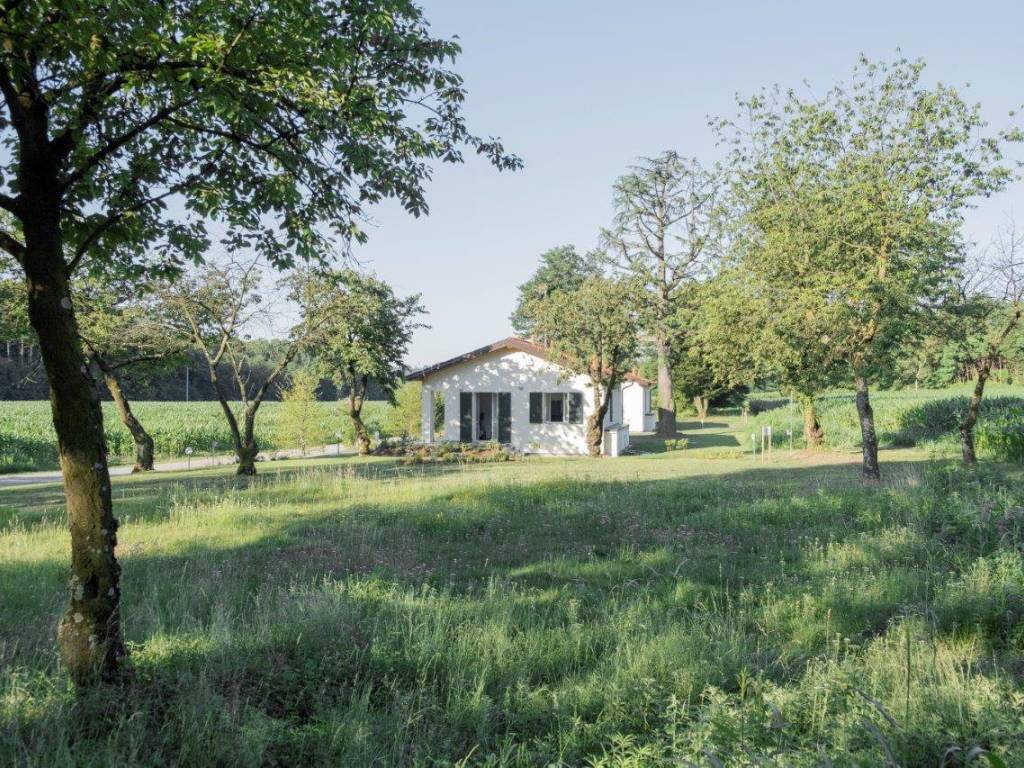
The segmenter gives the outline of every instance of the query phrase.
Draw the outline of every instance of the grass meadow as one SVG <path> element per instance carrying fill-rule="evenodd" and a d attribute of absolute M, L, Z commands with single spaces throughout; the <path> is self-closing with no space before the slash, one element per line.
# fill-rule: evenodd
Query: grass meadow
<path fill-rule="evenodd" d="M 59 666 L 53 634 L 66 597 L 68 539 L 58 485 L 0 489 L 0 762 L 19 765 L 662 766 L 1024 765 L 1024 472 L 1019 464 L 984 463 L 971 471 L 921 450 L 886 449 L 881 487 L 863 486 L 854 453 L 776 454 L 770 461 L 734 457 L 750 426 L 715 417 L 702 431 L 686 424 L 689 449 L 662 453 L 655 440 L 638 440 L 643 454 L 610 460 L 536 458 L 496 465 L 401 467 L 389 460 L 348 458 L 275 462 L 253 480 L 234 478 L 229 468 L 116 479 L 125 630 L 131 646 L 131 676 L 123 686 L 76 696 Z"/>

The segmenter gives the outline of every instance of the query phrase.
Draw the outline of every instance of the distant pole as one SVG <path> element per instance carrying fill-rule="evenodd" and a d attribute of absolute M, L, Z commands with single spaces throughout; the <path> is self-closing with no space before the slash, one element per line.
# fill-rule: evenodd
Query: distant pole
<path fill-rule="evenodd" d="M 190 392 L 189 394 L 190 378 L 190 367 L 186 365 L 186 371 L 185 394 L 185 401 L 189 403 Z"/>

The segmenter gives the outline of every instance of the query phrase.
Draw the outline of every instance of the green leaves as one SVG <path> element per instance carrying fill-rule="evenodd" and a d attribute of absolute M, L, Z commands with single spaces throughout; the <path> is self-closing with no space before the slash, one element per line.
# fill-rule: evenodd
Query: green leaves
<path fill-rule="evenodd" d="M 409 0 L 282 0 L 270 4 L 251 0 L 178 0 L 157 4 L 69 0 L 54 4 L 23 4 L 3 16 L 10 46 L 0 56 L 10 121 L 0 128 L 0 141 L 8 148 L 1 169 L 17 194 L 22 190 L 19 146 L 30 139 L 23 118 L 29 109 L 42 109 L 59 186 L 64 230 L 74 256 L 116 267 L 126 274 L 141 270 L 164 275 L 203 258 L 213 231 L 230 247 L 249 247 L 279 268 L 299 261 L 329 262 L 340 242 L 364 237 L 357 225 L 368 205 L 392 196 L 415 216 L 428 211 L 422 190 L 435 162 L 460 162 L 464 146 L 484 155 L 501 170 L 519 168 L 521 160 L 505 153 L 499 142 L 470 134 L 461 112 L 465 94 L 460 76 L 446 67 L 460 51 L 456 42 L 432 37 L 421 10 Z M 29 93 L 32 104 L 24 107 L 11 96 Z"/>
<path fill-rule="evenodd" d="M 864 369 L 884 370 L 892 365 L 895 351 L 918 335 L 931 306 L 944 298 L 962 260 L 961 225 L 964 212 L 974 199 L 1002 189 L 1013 175 L 1002 154 L 1007 136 L 985 136 L 978 107 L 967 104 L 955 89 L 940 85 L 928 89 L 922 82 L 923 62 L 900 59 L 888 65 L 862 60 L 849 84 L 839 84 L 818 99 L 776 89 L 740 103 L 741 117 L 718 124 L 723 139 L 733 147 L 734 194 L 742 214 L 737 223 L 735 264 L 775 306 L 797 310 L 763 313 L 785 346 L 818 359 L 827 369 L 830 359 L 849 361 Z"/>

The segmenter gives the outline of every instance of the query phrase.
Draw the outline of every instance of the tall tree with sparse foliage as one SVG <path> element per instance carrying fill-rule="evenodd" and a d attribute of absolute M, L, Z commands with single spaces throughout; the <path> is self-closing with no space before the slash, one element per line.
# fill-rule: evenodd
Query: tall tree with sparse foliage
<path fill-rule="evenodd" d="M 643 327 L 653 341 L 657 354 L 658 434 L 671 437 L 676 430 L 672 367 L 676 340 L 672 333 L 680 327 L 673 320 L 681 310 L 680 297 L 687 285 L 707 275 L 710 263 L 720 252 L 721 220 L 719 207 L 722 182 L 719 170 L 705 168 L 696 159 L 683 157 L 672 150 L 653 158 L 644 158 L 614 184 L 614 226 L 602 233 L 602 241 L 612 264 L 635 280 L 644 289 L 639 295 Z"/>
<path fill-rule="evenodd" d="M 370 436 L 361 415 L 369 384 L 372 380 L 392 404 L 404 374 L 404 360 L 415 329 L 425 326 L 416 319 L 424 313 L 419 294 L 400 299 L 389 285 L 375 277 L 349 269 L 313 279 L 310 289 L 314 297 L 308 300 L 309 305 L 317 308 L 310 313 L 321 323 L 316 342 L 310 350 L 322 374 L 334 379 L 347 398 L 350 416 L 356 435 L 357 448 L 360 454 L 367 454 L 371 446 Z"/>
<path fill-rule="evenodd" d="M 553 354 L 569 371 L 588 376 L 592 388 L 595 406 L 587 422 L 587 440 L 590 456 L 601 456 L 604 418 L 613 392 L 635 361 L 638 345 L 638 324 L 635 286 L 622 279 L 596 276 L 588 278 L 576 291 L 559 291 L 535 303 L 533 309 L 536 328 L 547 340 Z"/>
<path fill-rule="evenodd" d="M 878 445 L 869 392 L 871 380 L 892 368 L 900 346 L 923 329 L 922 319 L 947 295 L 962 260 L 961 227 L 965 210 L 974 200 L 1003 188 L 1014 175 L 1003 159 L 1004 141 L 1019 139 L 1017 132 L 986 136 L 978 107 L 968 104 L 954 88 L 922 83 L 923 62 L 901 59 L 887 65 L 861 60 L 850 83 L 837 85 L 820 98 L 777 89 L 740 102 L 740 117 L 719 124 L 724 141 L 732 143 L 737 205 L 761 238 L 760 246 L 775 267 L 768 289 L 785 300 L 790 286 L 799 286 L 803 306 L 813 310 L 816 326 L 826 330 L 821 339 L 843 359 L 855 386 L 862 440 L 863 476 L 870 480 L 879 480 Z"/>
<path fill-rule="evenodd" d="M 72 541 L 71 604 L 58 632 L 62 658 L 76 683 L 114 676 L 125 653 L 120 622 L 116 532 L 100 407 L 84 359 L 70 284 L 80 270 L 111 271 L 127 277 L 172 275 L 207 252 L 211 219 L 228 247 L 249 247 L 276 266 L 331 257 L 336 240 L 364 237 L 359 225 L 366 205 L 394 197 L 413 215 L 427 211 L 423 188 L 436 162 L 459 162 L 465 148 L 481 153 L 501 169 L 519 166 L 495 141 L 479 139 L 467 130 L 462 111 L 465 94 L 461 77 L 448 67 L 460 49 L 455 41 L 433 37 L 419 7 L 410 0 L 172 0 L 149 3 L 115 3 L 86 0 L 43 2 L 0 2 L 0 95 L 5 118 L 0 121 L 1 208 L 12 222 L 0 228 L 0 246 L 18 262 L 28 287 L 28 307 L 49 382 Z"/>

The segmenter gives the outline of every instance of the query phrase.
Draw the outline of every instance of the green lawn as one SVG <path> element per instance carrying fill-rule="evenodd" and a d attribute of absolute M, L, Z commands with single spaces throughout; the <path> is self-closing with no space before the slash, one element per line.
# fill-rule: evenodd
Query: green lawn
<path fill-rule="evenodd" d="M 0 763 L 47 765 L 686 765 L 939 765 L 960 765 L 973 747 L 991 750 L 1008 765 L 1024 764 L 1024 474 L 1020 465 L 986 463 L 973 472 L 919 450 L 884 451 L 882 487 L 863 487 L 853 452 L 803 456 L 778 449 L 770 462 L 736 457 L 748 428 L 715 416 L 702 431 L 685 424 L 690 449 L 663 453 L 653 438 L 636 441 L 643 454 L 617 459 L 534 459 L 497 465 L 400 467 L 389 460 L 332 459 L 264 464 L 254 482 L 235 478 L 225 469 L 118 479 L 113 490 L 122 522 L 119 551 L 124 570 L 124 622 L 132 650 L 132 677 L 124 687 L 76 697 L 59 667 L 52 638 L 66 595 L 68 542 L 58 487 L 0 489 Z"/>

